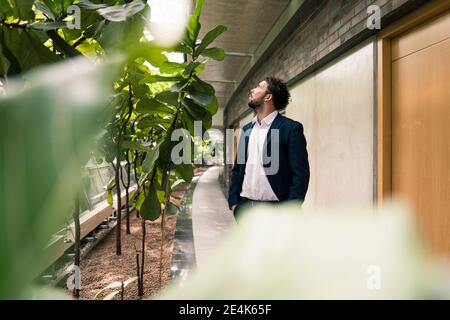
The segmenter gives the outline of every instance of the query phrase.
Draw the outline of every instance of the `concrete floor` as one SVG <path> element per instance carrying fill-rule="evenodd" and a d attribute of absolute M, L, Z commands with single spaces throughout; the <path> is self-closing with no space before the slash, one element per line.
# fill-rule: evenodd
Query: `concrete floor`
<path fill-rule="evenodd" d="M 197 264 L 197 268 L 201 268 L 207 261 L 208 257 L 217 247 L 228 230 L 234 226 L 236 222 L 232 213 L 228 208 L 227 201 L 223 193 L 218 180 L 222 167 L 215 166 L 207 170 L 200 178 L 194 191 L 192 206 L 192 219 L 193 233 L 195 248 L 195 253 Z"/>

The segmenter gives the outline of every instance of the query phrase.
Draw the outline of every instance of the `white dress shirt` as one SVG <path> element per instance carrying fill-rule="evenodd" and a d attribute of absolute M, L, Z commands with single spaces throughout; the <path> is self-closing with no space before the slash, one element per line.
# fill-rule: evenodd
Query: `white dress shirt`
<path fill-rule="evenodd" d="M 249 138 L 248 149 L 248 158 L 246 164 L 242 190 L 239 196 L 254 200 L 278 201 L 278 199 L 271 187 L 264 170 L 263 163 L 263 148 L 266 137 L 272 123 L 278 114 L 278 111 L 274 111 L 266 117 L 259 123 L 256 116 L 252 121 L 254 125 Z"/>

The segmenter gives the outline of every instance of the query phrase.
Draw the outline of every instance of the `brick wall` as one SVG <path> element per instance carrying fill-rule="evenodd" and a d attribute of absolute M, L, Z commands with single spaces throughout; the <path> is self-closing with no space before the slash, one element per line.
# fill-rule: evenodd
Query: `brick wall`
<path fill-rule="evenodd" d="M 293 34 L 266 59 L 262 65 L 258 67 L 232 97 L 224 113 L 224 125 L 227 127 L 240 118 L 247 109 L 247 100 L 250 89 L 267 75 L 274 75 L 282 78 L 289 82 L 296 78 L 309 68 L 313 66 L 360 35 L 367 30 L 367 7 L 374 4 L 380 6 L 382 19 L 382 29 L 385 25 L 386 17 L 393 14 L 403 6 L 425 2 L 414 0 L 315 0 L 308 16 L 301 22 Z"/>
<path fill-rule="evenodd" d="M 367 29 L 367 21 L 368 17 L 367 8 L 371 5 L 378 5 L 381 10 L 381 25 L 382 29 L 429 1 L 421 0 L 317 0 L 307 1 L 308 5 L 305 14 L 299 20 L 292 33 L 256 67 L 249 74 L 233 95 L 224 112 L 224 128 L 230 127 L 235 121 L 239 120 L 248 109 L 247 103 L 249 91 L 267 75 L 274 75 L 283 79 L 290 83 L 294 82 L 300 79 L 316 66 L 320 66 L 333 59 L 335 55 L 339 55 L 369 36 L 378 32 Z M 228 186 L 230 176 L 231 166 L 225 165 L 225 181 Z"/>

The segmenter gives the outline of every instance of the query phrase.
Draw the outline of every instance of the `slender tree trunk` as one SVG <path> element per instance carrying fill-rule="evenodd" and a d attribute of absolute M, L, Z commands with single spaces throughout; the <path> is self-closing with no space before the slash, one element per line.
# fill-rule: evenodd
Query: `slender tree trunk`
<path fill-rule="evenodd" d="M 126 232 L 127 234 L 131 234 L 130 229 L 129 209 L 129 188 L 128 186 L 125 188 L 126 192 Z"/>
<path fill-rule="evenodd" d="M 160 253 L 160 261 L 159 274 L 159 278 L 160 290 L 162 287 L 162 279 L 163 257 L 164 244 L 165 230 L 165 215 L 169 202 L 170 194 L 169 196 L 170 178 L 170 171 L 166 171 L 165 199 L 164 204 L 164 209 L 161 215 L 161 232 Z"/>
<path fill-rule="evenodd" d="M 128 177 L 127 182 L 126 184 L 123 178 L 123 171 L 121 166 L 120 170 L 120 174 L 122 183 L 125 189 L 126 197 L 126 202 L 125 206 L 126 210 L 126 234 L 131 234 L 130 229 L 129 210 L 129 191 L 130 181 Z M 127 173 L 129 176 L 129 171 L 127 168 Z M 127 161 L 127 165 L 129 165 L 129 161 Z"/>
<path fill-rule="evenodd" d="M 130 177 L 131 169 L 131 165 L 129 157 L 129 152 L 128 149 L 126 154 L 127 170 L 127 182 L 125 186 L 126 190 L 126 233 L 128 234 L 132 233 L 130 231 L 130 220 L 129 216 L 130 212 L 129 203 L 129 190 L 131 181 Z"/>
<path fill-rule="evenodd" d="M 121 203 L 121 199 L 120 176 L 120 139 L 118 139 L 117 144 L 117 153 L 116 160 L 117 158 L 115 169 L 115 182 L 117 194 L 117 206 L 116 211 L 117 215 L 116 234 L 116 255 L 121 255 L 121 219 L 122 221 L 121 208 L 122 204 Z"/>
<path fill-rule="evenodd" d="M 74 220 L 75 228 L 75 233 L 74 256 L 74 265 L 79 268 L 80 266 L 80 222 L 79 218 L 80 210 L 79 196 L 78 191 L 75 200 L 75 208 L 73 216 Z M 79 280 L 80 279 L 75 279 L 75 286 L 73 290 L 73 297 L 77 298 L 78 300 L 79 296 L 80 290 L 78 286 Z M 76 273 L 76 276 L 78 276 L 78 273 Z"/>
<path fill-rule="evenodd" d="M 139 296 L 141 285 L 140 268 L 140 260 L 139 253 L 136 253 L 136 263 L 137 279 L 137 284 L 138 294 Z"/>
<path fill-rule="evenodd" d="M 116 254 L 121 256 L 121 221 L 122 217 L 121 210 L 122 205 L 121 201 L 120 182 L 121 181 L 120 174 L 121 170 L 120 161 L 120 148 L 122 137 L 122 133 L 126 133 L 126 125 L 129 121 L 131 117 L 133 105 L 132 100 L 132 94 L 131 85 L 129 85 L 130 94 L 129 99 L 127 118 L 122 120 L 122 114 L 120 118 L 121 120 L 119 127 L 117 141 L 117 153 L 116 157 L 117 161 L 116 165 L 115 178 L 118 198 L 117 202 L 118 206 L 117 210 L 117 219 L 116 242 Z"/>
<path fill-rule="evenodd" d="M 145 246 L 146 230 L 146 226 L 145 221 L 143 218 L 141 222 L 142 230 L 142 236 L 141 255 L 141 261 L 140 268 L 141 266 L 140 275 L 140 286 L 138 292 L 138 296 L 142 297 L 144 293 L 144 276 L 145 256 Z"/>
<path fill-rule="evenodd" d="M 137 166 L 138 158 L 139 154 L 138 151 L 135 151 L 134 154 L 134 161 L 133 168 L 136 181 L 137 186 L 137 190 L 136 192 L 138 196 L 140 192 L 141 192 L 139 182 L 139 177 L 137 173 Z M 135 208 L 136 213 L 136 217 L 139 218 L 139 211 L 136 209 Z"/>

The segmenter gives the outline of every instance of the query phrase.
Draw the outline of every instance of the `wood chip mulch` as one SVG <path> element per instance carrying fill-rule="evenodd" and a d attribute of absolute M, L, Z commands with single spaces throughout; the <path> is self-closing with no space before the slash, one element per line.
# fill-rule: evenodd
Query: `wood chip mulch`
<path fill-rule="evenodd" d="M 122 253 L 120 257 L 115 254 L 115 238 L 116 230 L 112 230 L 110 234 L 90 252 L 88 256 L 81 262 L 81 284 L 80 299 L 85 299 L 92 300 L 98 291 L 104 288 L 113 282 L 118 281 L 124 281 L 132 277 L 136 276 L 136 249 L 140 251 L 142 238 L 141 227 L 141 220 L 137 218 L 135 212 L 130 213 L 130 228 L 131 234 L 126 234 L 125 223 L 123 219 L 122 228 Z M 159 275 L 160 271 L 160 264 L 161 218 L 153 222 L 146 221 L 146 249 L 144 279 L 144 294 L 143 298 L 150 298 L 157 293 L 160 289 Z M 170 276 L 170 268 L 176 216 L 165 216 L 165 232 L 163 249 L 162 278 L 162 288 L 166 285 Z M 137 282 L 132 283 L 124 289 L 124 299 L 129 300 L 142 299 L 138 296 L 137 289 Z M 100 299 L 115 290 L 108 289 L 100 298 Z M 120 293 L 114 298 L 120 300 Z"/>
<path fill-rule="evenodd" d="M 115 241 L 116 229 L 112 230 L 88 255 L 81 263 L 81 284 L 80 299 L 92 300 L 99 290 L 116 281 L 124 281 L 137 275 L 136 266 L 136 250 L 140 251 L 142 238 L 141 221 L 133 211 L 130 215 L 130 228 L 131 234 L 126 234 L 125 218 L 122 223 L 122 253 L 120 257 L 115 254 Z M 161 217 L 154 222 L 146 221 L 146 246 L 144 286 L 144 294 L 142 298 L 138 296 L 137 281 L 124 288 L 124 300 L 150 299 L 169 283 L 171 260 L 176 222 L 176 215 L 167 215 L 165 219 L 162 272 L 162 284 L 159 280 L 160 266 Z M 183 183 L 172 195 L 172 200 L 175 204 L 179 205 L 188 185 Z M 193 169 L 195 177 L 202 174 L 209 168 L 202 167 Z M 108 289 L 98 298 L 100 299 L 117 289 Z M 117 294 L 114 299 L 120 299 L 120 294 Z"/>

